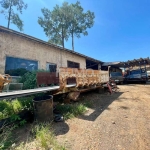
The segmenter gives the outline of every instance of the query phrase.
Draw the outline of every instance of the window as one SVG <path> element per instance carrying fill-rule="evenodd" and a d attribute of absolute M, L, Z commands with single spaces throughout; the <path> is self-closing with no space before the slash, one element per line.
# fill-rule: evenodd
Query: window
<path fill-rule="evenodd" d="M 119 72 L 112 72 L 110 73 L 112 77 L 118 76 L 122 76 L 123 75 Z"/>
<path fill-rule="evenodd" d="M 133 70 L 129 73 L 133 75 L 134 74 L 141 74 L 141 70 Z"/>
<path fill-rule="evenodd" d="M 38 61 L 29 60 L 20 58 L 10 57 L 7 56 L 6 58 L 5 69 L 5 73 L 8 74 L 12 75 L 13 76 L 21 76 L 28 71 L 33 71 L 38 69 Z"/>
<path fill-rule="evenodd" d="M 80 68 L 80 64 L 75 62 L 69 61 L 67 61 L 67 64 L 68 68 Z"/>
<path fill-rule="evenodd" d="M 50 71 L 51 72 L 56 72 L 57 65 L 52 63 L 47 63 L 46 66 L 46 70 Z"/>

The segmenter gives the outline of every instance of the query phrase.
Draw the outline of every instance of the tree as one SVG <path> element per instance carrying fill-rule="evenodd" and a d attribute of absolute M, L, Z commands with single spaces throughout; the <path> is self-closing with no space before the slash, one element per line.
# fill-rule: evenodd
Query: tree
<path fill-rule="evenodd" d="M 57 46 L 62 46 L 62 40 L 61 42 L 60 38 L 54 37 L 48 40 L 48 42 L 52 44 L 59 45 Z"/>
<path fill-rule="evenodd" d="M 68 17 L 69 23 L 68 30 L 70 31 L 68 31 L 72 39 L 72 50 L 74 50 L 74 36 L 77 36 L 75 37 L 80 38 L 80 34 L 83 34 L 84 36 L 88 35 L 87 28 L 91 28 L 94 24 L 94 20 L 95 16 L 94 13 L 88 10 L 85 14 L 83 11 L 83 8 L 81 6 L 79 1 L 78 0 L 75 4 L 71 4 L 70 7 L 71 11 L 70 9 L 70 14 L 67 15 L 69 15 Z"/>
<path fill-rule="evenodd" d="M 44 30 L 45 34 L 49 37 L 49 42 L 60 45 L 64 48 L 64 40 L 68 41 L 69 35 L 67 33 L 67 29 L 65 16 L 66 14 L 62 8 L 57 5 L 56 5 L 53 10 L 53 11 L 48 10 L 50 9 L 45 8 L 41 9 L 42 13 L 44 17 L 38 17 L 38 22 Z M 63 3 L 63 5 L 67 5 L 67 3 Z"/>
<path fill-rule="evenodd" d="M 44 17 L 43 18 L 41 17 L 38 18 L 38 22 L 43 28 L 45 33 L 49 38 L 49 42 L 52 43 L 59 45 L 62 45 L 64 49 L 64 40 L 66 40 L 66 42 L 71 35 L 72 41 L 72 48 L 74 51 L 74 36 L 78 37 L 79 39 L 81 34 L 85 35 L 88 35 L 87 29 L 92 27 L 94 24 L 94 20 L 95 16 L 93 12 L 89 11 L 88 11 L 85 13 L 84 13 L 80 3 L 78 0 L 75 4 L 69 4 L 66 2 L 63 3 L 61 7 L 60 8 L 57 4 L 52 11 L 49 10 L 45 8 L 42 9 L 42 12 Z"/>
<path fill-rule="evenodd" d="M 15 24 L 19 29 L 21 32 L 23 29 L 23 22 L 20 18 L 18 14 L 14 12 L 14 7 L 16 7 L 15 10 L 16 8 L 18 12 L 19 11 L 22 15 L 22 11 L 23 7 L 25 9 L 27 8 L 27 4 L 24 4 L 23 0 L 1 0 L 0 2 L 1 6 L 6 10 L 2 10 L 1 13 L 3 13 L 8 21 L 8 23 L 7 27 L 9 28 L 10 24 L 11 23 Z"/>

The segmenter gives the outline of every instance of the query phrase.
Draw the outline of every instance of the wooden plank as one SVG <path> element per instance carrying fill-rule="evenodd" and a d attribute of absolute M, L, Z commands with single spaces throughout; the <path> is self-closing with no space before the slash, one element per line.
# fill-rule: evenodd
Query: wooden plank
<path fill-rule="evenodd" d="M 59 84 L 59 78 L 56 72 L 39 72 L 36 74 L 37 82 L 37 86 L 40 87 L 42 85 L 47 85 L 48 86 L 52 84 Z"/>

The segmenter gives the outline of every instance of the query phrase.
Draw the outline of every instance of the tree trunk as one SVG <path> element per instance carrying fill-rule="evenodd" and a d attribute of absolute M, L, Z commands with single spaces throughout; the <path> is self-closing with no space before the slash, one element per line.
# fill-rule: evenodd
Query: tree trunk
<path fill-rule="evenodd" d="M 63 26 L 62 28 L 62 44 L 64 50 L 64 37 Z"/>
<path fill-rule="evenodd" d="M 64 50 L 64 37 L 63 26 L 62 28 L 62 44 Z M 62 50 L 60 56 L 61 54 L 61 68 L 62 66 Z"/>
<path fill-rule="evenodd" d="M 8 28 L 9 30 L 10 22 L 11 10 L 12 4 L 12 0 L 11 3 L 9 10 L 8 23 L 7 29 Z"/>
<path fill-rule="evenodd" d="M 74 39 L 73 30 L 72 33 L 72 49 L 74 52 Z"/>

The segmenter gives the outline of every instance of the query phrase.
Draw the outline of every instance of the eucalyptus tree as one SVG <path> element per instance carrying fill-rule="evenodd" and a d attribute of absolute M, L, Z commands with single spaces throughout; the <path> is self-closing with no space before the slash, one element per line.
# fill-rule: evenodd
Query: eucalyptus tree
<path fill-rule="evenodd" d="M 5 15 L 5 17 L 8 21 L 8 23 L 7 27 L 9 28 L 10 24 L 11 23 L 15 24 L 19 29 L 21 32 L 23 29 L 23 22 L 20 18 L 17 12 L 16 14 L 15 11 L 13 10 L 15 10 L 21 13 L 22 15 L 22 10 L 27 8 L 27 4 L 24 3 L 23 0 L 1 0 L 0 3 L 3 9 L 2 11 L 1 9 L 1 13 Z"/>
<path fill-rule="evenodd" d="M 88 10 L 87 12 L 84 12 L 84 10 L 81 5 L 79 1 L 78 1 L 74 4 L 70 4 L 67 2 L 65 2 L 61 5 L 63 6 L 56 5 L 52 11 L 46 8 L 44 8 L 41 10 L 44 17 L 38 17 L 38 22 L 44 30 L 45 34 L 49 37 L 49 42 L 59 45 L 62 45 L 64 49 L 64 40 L 66 40 L 67 41 L 70 36 L 72 39 L 72 48 L 74 51 L 74 36 L 77 36 L 75 37 L 80 38 L 81 34 L 86 35 L 88 35 L 87 29 L 92 27 L 94 24 L 94 20 L 95 16 L 94 13 Z"/>
<path fill-rule="evenodd" d="M 42 13 L 44 17 L 38 17 L 38 22 L 44 30 L 45 33 L 48 38 L 49 36 L 49 42 L 59 45 L 61 45 L 64 49 L 64 40 L 68 41 L 69 35 L 67 32 L 66 15 L 66 11 L 68 11 L 63 9 L 67 3 L 65 2 L 62 7 L 59 7 L 57 4 L 51 12 L 49 9 L 45 8 L 41 9 Z"/>
<path fill-rule="evenodd" d="M 84 36 L 88 35 L 87 29 L 92 27 L 94 24 L 94 19 L 95 17 L 94 12 L 92 12 L 88 10 L 88 11 L 84 13 L 84 10 L 81 5 L 79 1 L 78 1 L 74 4 L 70 4 L 70 13 L 68 15 L 68 19 L 69 23 L 68 28 L 69 35 L 71 36 L 72 40 L 72 50 L 74 50 L 74 36 L 77 36 L 75 37 L 80 38 L 81 34 L 85 35 Z"/>

